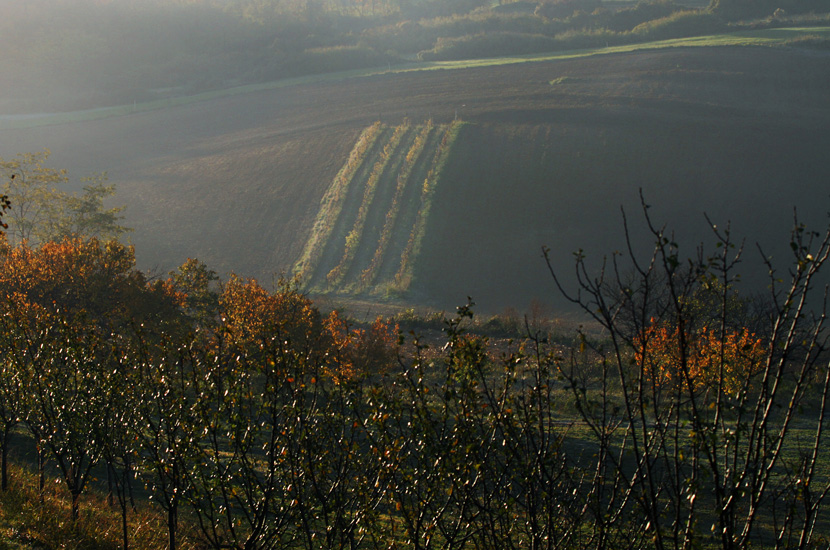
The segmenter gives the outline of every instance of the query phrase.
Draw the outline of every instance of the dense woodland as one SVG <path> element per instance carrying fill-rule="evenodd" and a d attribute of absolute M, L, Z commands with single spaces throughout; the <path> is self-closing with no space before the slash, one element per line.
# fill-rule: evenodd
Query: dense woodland
<path fill-rule="evenodd" d="M 3 490 L 17 490 L 6 469 L 10 438 L 36 449 L 39 493 L 46 491 L 48 472 L 57 472 L 69 503 L 67 531 L 83 517 L 82 498 L 102 471 L 123 524 L 121 547 L 128 548 L 134 535 L 129 518 L 147 497 L 136 497 L 145 486 L 166 525 L 168 547 L 218 548 L 695 548 L 812 548 L 827 544 L 830 528 L 821 510 L 830 488 L 824 431 L 830 388 L 820 273 L 830 254 L 830 236 L 796 225 L 791 235 L 792 263 L 779 272 L 770 265 L 771 292 L 763 298 L 741 296 L 735 288 L 741 251 L 727 229 L 714 228 L 715 247 L 684 257 L 666 230 L 650 224 L 654 247 L 650 258 L 616 256 L 601 273 L 591 273 L 577 255 L 578 288 L 560 288 L 593 319 L 569 339 L 528 321 L 515 340 L 495 342 L 475 328 L 472 303 L 441 319 L 442 338 L 426 341 L 414 316 L 398 318 L 412 329 L 407 334 L 390 318 L 357 327 L 337 311 L 325 313 L 287 279 L 270 288 L 238 275 L 220 281 L 210 267 L 192 258 L 167 276 L 151 277 L 135 268 L 134 248 L 97 235 L 123 234 L 118 211 L 96 202 L 88 209 L 62 211 L 68 220 L 99 220 L 37 228 L 31 241 L 3 239 L 0 249 L 0 436 Z M 6 232 L 14 238 L 22 222 L 13 209 L 32 186 L 40 192 L 27 203 L 79 197 L 50 195 L 50 169 L 39 175 L 19 160 L 3 162 L 7 184 Z"/>
<path fill-rule="evenodd" d="M 3 114 L 91 108 L 148 101 L 240 85 L 357 68 L 388 67 L 407 62 L 478 58 L 605 46 L 768 26 L 783 26 L 827 10 L 822 0 L 713 0 L 709 6 L 689 5 L 674 0 L 631 2 L 591 0 L 550 0 L 493 4 L 488 0 L 284 0 L 108 1 L 86 0 L 71 2 L 48 0 L 25 2 L 2 0 L 0 27 Z"/>

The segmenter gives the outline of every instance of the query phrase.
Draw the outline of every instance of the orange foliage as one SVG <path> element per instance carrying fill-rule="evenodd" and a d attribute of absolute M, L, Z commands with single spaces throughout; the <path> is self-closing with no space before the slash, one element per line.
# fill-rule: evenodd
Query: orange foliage
<path fill-rule="evenodd" d="M 0 295 L 8 302 L 36 304 L 43 308 L 73 314 L 84 312 L 101 322 L 117 319 L 139 319 L 145 316 L 156 318 L 160 315 L 172 312 L 179 304 L 180 298 L 171 286 L 161 282 L 149 284 L 143 274 L 135 268 L 134 248 L 115 241 L 103 242 L 96 239 L 67 238 L 58 242 L 47 242 L 38 247 L 31 247 L 24 243 L 13 247 L 6 241 L 0 242 Z"/>
<path fill-rule="evenodd" d="M 707 387 L 717 387 L 721 375 L 723 378 L 723 389 L 728 393 L 737 393 L 748 379 L 760 370 L 765 354 L 763 342 L 745 328 L 726 330 L 723 336 L 717 331 L 704 326 L 698 331 L 686 334 L 682 347 L 679 328 L 653 321 L 635 342 L 635 360 L 649 378 L 663 384 L 686 384 L 683 368 L 685 354 L 685 366 L 694 389 L 703 389 Z"/>
<path fill-rule="evenodd" d="M 285 341 L 304 342 L 313 336 L 319 315 L 311 300 L 294 289 L 284 281 L 277 292 L 272 293 L 263 288 L 255 279 L 246 279 L 233 275 L 225 285 L 219 300 L 222 313 L 222 320 L 224 325 L 238 343 L 255 343 L 260 344 L 275 337 Z"/>
<path fill-rule="evenodd" d="M 398 326 L 379 316 L 368 329 L 350 329 L 346 321 L 334 310 L 324 321 L 324 328 L 331 341 L 331 350 L 327 356 L 326 373 L 337 383 L 359 380 L 370 374 L 381 374 L 387 371 L 395 360 L 395 344 L 397 340 Z"/>
<path fill-rule="evenodd" d="M 321 321 L 319 312 L 309 299 L 284 280 L 277 291 L 272 293 L 265 289 L 255 280 L 231 276 L 220 297 L 223 324 L 236 345 L 251 346 L 262 349 L 274 344 L 308 352 L 323 373 L 337 383 L 359 380 L 369 374 L 385 372 L 395 359 L 394 345 L 397 340 L 397 326 L 379 317 L 368 329 L 353 329 L 334 311 Z"/>

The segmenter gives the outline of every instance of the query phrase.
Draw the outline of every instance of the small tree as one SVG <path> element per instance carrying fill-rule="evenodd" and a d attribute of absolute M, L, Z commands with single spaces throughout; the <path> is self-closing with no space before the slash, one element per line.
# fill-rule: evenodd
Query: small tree
<path fill-rule="evenodd" d="M 189 471 L 198 452 L 198 444 L 204 428 L 199 421 L 200 391 L 202 374 L 199 370 L 198 356 L 186 341 L 180 340 L 174 335 L 147 335 L 138 328 L 132 339 L 135 345 L 130 354 L 135 376 L 135 384 L 143 390 L 137 407 L 140 429 L 136 432 L 141 460 L 154 498 L 167 513 L 168 550 L 176 550 L 179 524 L 179 513 L 190 487 Z"/>
<path fill-rule="evenodd" d="M 7 200 L 2 203 L 4 210 L 8 209 L 7 218 L 9 241 L 13 244 L 24 242 L 34 245 L 50 241 L 57 241 L 67 237 L 94 237 L 104 240 L 116 239 L 131 229 L 121 225 L 124 207 L 104 208 L 104 200 L 114 195 L 116 187 L 106 184 L 107 178 L 105 173 L 82 179 L 85 185 L 80 195 L 61 189 L 69 183 L 67 171 L 50 168 L 45 165 L 49 155 L 47 151 L 22 154 L 11 160 L 0 159 L 0 172 L 8 177 L 2 189 Z"/>
<path fill-rule="evenodd" d="M 73 521 L 79 518 L 79 498 L 88 483 L 92 470 L 102 453 L 105 418 L 111 411 L 108 401 L 109 396 L 108 347 L 102 339 L 96 326 L 81 316 L 69 317 L 61 313 L 51 313 L 37 304 L 26 303 L 22 296 L 17 296 L 17 302 L 8 313 L 13 316 L 16 336 L 13 346 L 5 352 L 24 381 L 27 398 L 25 420 L 38 445 L 39 451 L 46 450 L 57 464 L 70 495 Z"/>
<path fill-rule="evenodd" d="M 12 247 L 5 240 L 0 245 L 0 325 L 5 370 L 0 378 L 0 397 L 6 397 L 0 411 L 1 420 L 12 421 L 15 416 L 24 418 L 38 445 L 39 452 L 50 454 L 58 464 L 73 500 L 73 518 L 78 515 L 78 498 L 85 488 L 91 469 L 107 447 L 116 444 L 122 433 L 115 429 L 125 418 L 125 395 L 121 380 L 123 357 L 114 347 L 129 326 L 147 324 L 157 328 L 178 327 L 177 300 L 174 292 L 162 283 L 148 283 L 143 274 L 136 270 L 133 249 L 116 242 L 103 243 L 95 239 L 83 240 L 75 238 L 46 243 L 34 249 L 25 243 Z M 22 396 L 17 405 L 15 396 Z"/>
<path fill-rule="evenodd" d="M 24 388 L 21 376 L 21 372 L 14 361 L 5 352 L 0 367 L 0 490 L 5 491 L 8 487 L 8 456 L 10 439 L 13 429 L 19 422 L 24 411 Z M 8 314 L 6 309 L 0 305 L 0 343 L 4 350 L 10 350 L 13 344 L 14 336 L 18 333 L 13 316 Z"/>
<path fill-rule="evenodd" d="M 616 540 L 647 542 L 657 548 L 689 548 L 700 544 L 744 549 L 752 545 L 807 548 L 816 542 L 818 513 L 830 489 L 830 481 L 817 475 L 830 391 L 830 369 L 826 369 L 825 297 L 814 295 L 817 276 L 830 255 L 830 228 L 821 236 L 796 223 L 791 239 L 793 258 L 788 280 L 784 283 L 767 259 L 771 288 L 766 314 L 750 323 L 762 327 L 763 340 L 734 325 L 730 310 L 742 249 L 733 243 L 729 229 L 715 229 L 716 252 L 707 256 L 702 249 L 685 261 L 670 233 L 653 224 L 644 201 L 643 214 L 655 244 L 649 256 L 641 260 L 629 239 L 628 270 L 617 255 L 596 274 L 590 274 L 582 253 L 577 256 L 577 292 L 567 291 L 554 268 L 550 270 L 561 291 L 605 329 L 606 339 L 592 340 L 583 335 L 582 353 L 575 353 L 570 361 L 558 364 L 581 417 L 593 435 L 597 468 L 605 473 L 594 481 L 589 495 L 604 495 L 594 501 L 592 522 L 602 547 Z M 700 295 L 716 288 L 706 318 L 700 315 Z M 802 447 L 796 441 L 808 436 L 812 444 Z"/>

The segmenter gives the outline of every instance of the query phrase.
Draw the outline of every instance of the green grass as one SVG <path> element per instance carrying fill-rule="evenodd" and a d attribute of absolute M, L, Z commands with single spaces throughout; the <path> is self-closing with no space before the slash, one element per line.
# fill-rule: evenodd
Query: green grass
<path fill-rule="evenodd" d="M 410 63 L 371 69 L 360 69 L 286 79 L 205 92 L 192 95 L 169 98 L 134 104 L 58 113 L 0 117 L 0 129 L 16 129 L 88 121 L 151 111 L 258 91 L 277 89 L 296 85 L 345 80 L 382 74 L 393 74 L 417 71 L 462 69 L 506 65 L 519 63 L 560 60 L 655 49 L 683 47 L 750 46 L 784 46 L 789 41 L 808 35 L 830 39 L 830 26 L 818 27 L 793 27 L 738 31 L 730 33 L 664 40 L 598 48 L 482 59 Z"/>
<path fill-rule="evenodd" d="M 830 27 L 793 27 L 786 28 L 740 31 L 730 33 L 664 40 L 597 48 L 573 50 L 546 54 L 532 54 L 497 58 L 423 63 L 420 66 L 402 70 L 420 70 L 453 69 L 494 66 L 537 61 L 549 61 L 565 59 L 571 59 L 601 55 L 677 47 L 755 46 L 768 46 L 783 45 L 788 41 L 803 35 L 815 35 L 830 38 Z"/>

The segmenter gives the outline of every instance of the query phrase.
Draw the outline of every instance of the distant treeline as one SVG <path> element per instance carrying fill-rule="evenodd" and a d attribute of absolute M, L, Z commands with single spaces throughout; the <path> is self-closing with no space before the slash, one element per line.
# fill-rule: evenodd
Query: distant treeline
<path fill-rule="evenodd" d="M 254 0 L 148 1 L 116 0 L 108 2 L 43 0 L 23 3 L 1 0 L 0 38 L 3 45 L 0 114 L 51 110 L 64 110 L 143 101 L 236 85 L 342 70 L 384 66 L 409 60 L 463 59 L 581 48 L 719 32 L 738 20 L 768 25 L 782 24 L 795 15 L 828 10 L 821 0 L 713 0 L 708 9 L 691 9 L 671 0 L 631 2 L 592 0 L 552 0 L 494 4 L 487 0 Z"/>

